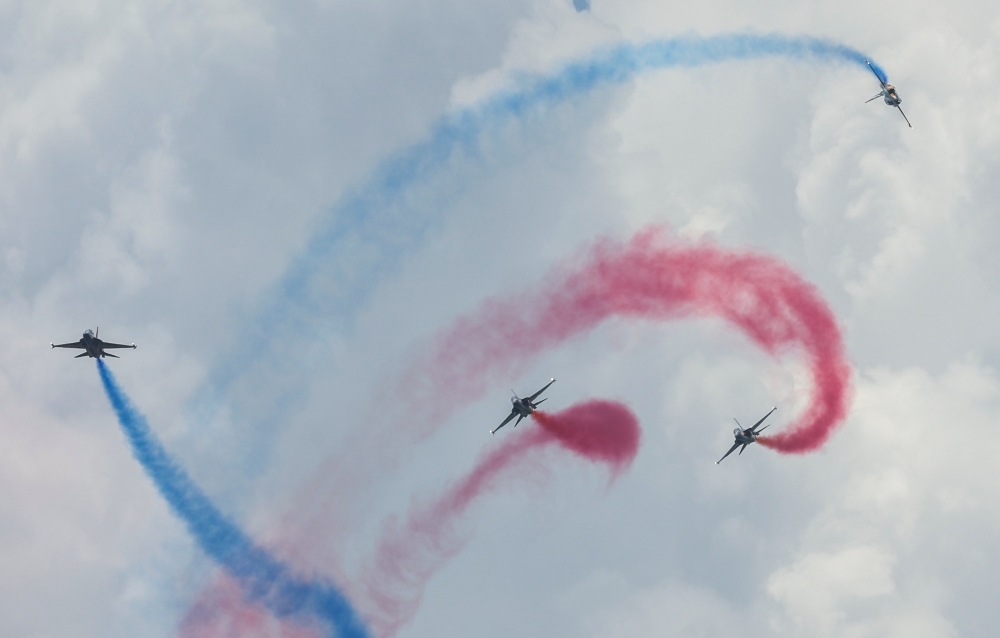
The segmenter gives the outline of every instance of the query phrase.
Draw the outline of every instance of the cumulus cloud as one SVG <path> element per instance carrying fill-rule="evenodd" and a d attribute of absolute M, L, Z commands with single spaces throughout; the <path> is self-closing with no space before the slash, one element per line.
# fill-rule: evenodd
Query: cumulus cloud
<path fill-rule="evenodd" d="M 806 9 L 650 0 L 589 4 L 562 0 L 469 3 L 436 1 L 403 11 L 394 3 L 97 2 L 84 4 L 55 1 L 4 4 L 0 18 L 0 326 L 7 339 L 0 358 L 0 520 L 0 635 L 169 636 L 214 572 L 129 457 L 90 365 L 49 352 L 45 343 L 74 339 L 86 326 L 141 347 L 113 365 L 158 433 L 223 510 L 302 567 L 348 577 L 365 556 L 380 521 L 464 471 L 485 445 L 482 435 L 506 404 L 507 387 L 465 410 L 348 502 L 335 521 L 288 509 L 320 460 L 332 455 L 379 402 L 380 388 L 429 336 L 488 296 L 516 291 L 599 233 L 622 235 L 651 221 L 671 224 L 679 234 L 770 252 L 792 263 L 829 298 L 845 328 L 857 385 L 852 415 L 824 453 L 790 460 L 753 447 L 727 467 L 711 465 L 728 443 L 732 417 L 751 418 L 777 401 L 790 421 L 804 383 L 794 361 L 772 361 L 717 324 L 692 322 L 669 327 L 611 325 L 556 353 L 508 384 L 560 377 L 552 406 L 595 395 L 625 399 L 646 428 L 635 467 L 611 489 L 584 469 L 567 471 L 539 501 L 515 495 L 481 506 L 470 522 L 470 545 L 433 581 L 407 635 L 720 635 L 987 636 L 993 630 L 992 576 L 1000 565 L 995 464 L 1000 326 L 996 167 L 998 154 L 996 23 L 986 6 L 937 2 L 903 16 L 892 3 L 813 3 Z M 238 371 L 227 394 L 205 393 L 209 371 L 237 347 L 253 311 L 294 260 L 333 203 L 393 152 L 425 137 L 436 118 L 508 85 L 519 71 L 541 72 L 611 41 L 739 29 L 828 36 L 873 53 L 887 68 L 915 128 L 879 102 L 864 105 L 875 80 L 854 70 L 773 59 L 649 73 L 497 133 L 501 142 L 414 194 L 440 218 L 393 272 L 374 282 L 352 326 L 323 324 L 294 348 L 269 352 L 260 367 Z M 314 545 L 283 548 L 282 541 L 298 524 L 318 531 Z M 293 404 L 284 404 L 283 369 L 304 380 Z M 368 256 L 347 251 L 343 264 L 363 273 Z"/>

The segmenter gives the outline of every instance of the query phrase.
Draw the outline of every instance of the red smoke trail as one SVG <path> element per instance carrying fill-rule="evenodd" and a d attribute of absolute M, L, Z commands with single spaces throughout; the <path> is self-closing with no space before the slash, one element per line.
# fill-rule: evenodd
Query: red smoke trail
<path fill-rule="evenodd" d="M 543 430 L 567 449 L 594 462 L 608 463 L 614 478 L 630 465 L 638 450 L 641 431 L 636 418 L 624 404 L 605 400 L 590 400 L 554 414 L 536 410 L 534 417 Z"/>
<path fill-rule="evenodd" d="M 804 354 L 813 380 L 812 397 L 804 414 L 785 432 L 758 441 L 784 453 L 805 453 L 821 446 L 844 417 L 848 406 L 850 371 L 836 319 L 816 289 L 778 259 L 747 252 L 732 252 L 710 245 L 688 245 L 671 242 L 661 230 L 651 227 L 624 243 L 602 241 L 576 263 L 550 276 L 539 291 L 486 302 L 478 312 L 457 321 L 403 379 L 404 405 L 445 406 L 426 423 L 428 433 L 456 407 L 449 399 L 459 394 L 470 401 L 541 353 L 593 328 L 612 316 L 666 321 L 689 316 L 720 317 L 734 325 L 752 341 L 772 356 L 796 349 Z M 425 584 L 435 570 L 462 546 L 454 534 L 454 524 L 495 473 L 517 461 L 528 462 L 527 452 L 551 436 L 558 436 L 562 446 L 611 465 L 614 474 L 630 463 L 638 444 L 638 426 L 623 405 L 593 401 L 556 415 L 536 414 L 539 428 L 508 442 L 485 458 L 472 473 L 429 507 L 416 507 L 402 526 L 393 521 L 387 525 L 372 569 L 363 577 L 365 594 L 357 602 L 375 634 L 390 637 L 415 614 Z M 596 406 L 607 406 L 630 419 L 634 428 L 606 428 Z"/>
<path fill-rule="evenodd" d="M 707 244 L 687 244 L 674 241 L 661 229 L 652 226 L 625 242 L 602 241 L 571 263 L 549 274 L 540 287 L 509 298 L 487 300 L 478 311 L 455 322 L 402 377 L 391 400 L 381 399 L 376 418 L 358 431 L 339 459 L 329 462 L 301 493 L 284 536 L 286 546 L 309 549 L 313 558 L 335 550 L 342 525 L 357 511 L 360 490 L 392 467 L 393 459 L 411 449 L 413 442 L 429 436 L 459 409 L 481 398 L 498 384 L 524 371 L 538 355 L 590 330 L 612 317 L 665 321 L 688 317 L 719 317 L 737 328 L 761 349 L 775 356 L 793 351 L 803 355 L 812 379 L 812 394 L 806 410 L 783 432 L 757 441 L 782 453 L 805 453 L 820 447 L 843 420 L 848 409 L 850 372 L 837 322 L 816 288 L 779 259 L 749 252 L 738 252 Z M 372 599 L 351 596 L 376 631 L 387 637 L 417 609 L 423 585 L 437 567 L 462 546 L 454 531 L 455 522 L 475 496 L 486 492 L 495 473 L 521 458 L 515 451 L 493 472 L 477 469 L 437 502 L 453 505 L 414 509 L 404 524 L 389 523 L 372 568 L 361 580 Z M 496 454 L 548 432 L 543 417 L 535 428 L 504 443 Z M 449 516 L 429 521 L 428 510 Z M 464 484 L 468 500 L 454 496 Z M 572 444 L 591 450 L 587 438 Z"/>
<path fill-rule="evenodd" d="M 307 628 L 298 623 L 276 618 L 262 605 L 247 601 L 239 584 L 223 573 L 216 580 L 211 590 L 205 592 L 188 613 L 178 632 L 187 638 L 320 638 L 323 632 Z"/>
<path fill-rule="evenodd" d="M 821 446 L 847 414 L 850 372 L 837 322 L 818 290 L 779 259 L 750 252 L 733 251 L 710 244 L 691 244 L 673 240 L 663 228 L 649 227 L 624 242 L 604 240 L 547 276 L 538 287 L 485 301 L 478 311 L 459 319 L 425 350 L 381 399 L 370 420 L 348 439 L 339 458 L 329 460 L 304 489 L 283 528 L 285 545 L 312 548 L 312 559 L 330 569 L 338 563 L 334 548 L 345 539 L 351 521 L 361 519 L 358 494 L 367 485 L 377 483 L 415 443 L 431 435 L 458 411 L 525 371 L 539 355 L 589 331 L 611 317 L 663 321 L 689 317 L 719 317 L 734 326 L 765 351 L 776 356 L 790 351 L 803 355 L 813 381 L 808 408 L 783 432 L 758 441 L 783 453 L 805 453 Z"/>
<path fill-rule="evenodd" d="M 455 530 L 456 522 L 476 499 L 497 486 L 496 479 L 506 470 L 515 467 L 531 475 L 530 469 L 543 470 L 542 457 L 533 453 L 550 444 L 556 444 L 591 461 L 608 464 L 613 479 L 632 462 L 638 450 L 640 431 L 637 419 L 624 404 L 603 400 L 590 400 L 555 414 L 535 412 L 534 418 L 541 427 L 529 428 L 508 435 L 502 444 L 484 456 L 470 473 L 450 487 L 441 497 L 429 504 L 412 508 L 403 524 L 392 518 L 385 523 L 374 561 L 361 578 L 363 594 L 358 602 L 374 634 L 383 637 L 392 636 L 413 617 L 417 610 L 426 584 L 436 570 L 462 547 L 464 540 Z"/>
<path fill-rule="evenodd" d="M 446 406 L 425 423 L 431 430 L 456 406 L 447 399 L 461 393 L 471 400 L 480 397 L 498 382 L 525 368 L 537 354 L 555 347 L 613 317 L 664 321 L 693 316 L 718 317 L 732 324 L 758 346 L 772 355 L 798 350 L 804 355 L 813 381 L 812 396 L 804 413 L 782 433 L 759 439 L 762 444 L 784 453 L 806 453 L 822 446 L 845 416 L 848 409 L 850 370 L 835 317 L 816 288 L 779 259 L 749 252 L 735 252 L 708 244 L 683 244 L 671 240 L 661 228 L 651 227 L 639 232 L 628 242 L 601 241 L 575 263 L 550 275 L 540 290 L 485 302 L 479 311 L 456 322 L 403 380 L 400 391 L 410 405 Z"/>

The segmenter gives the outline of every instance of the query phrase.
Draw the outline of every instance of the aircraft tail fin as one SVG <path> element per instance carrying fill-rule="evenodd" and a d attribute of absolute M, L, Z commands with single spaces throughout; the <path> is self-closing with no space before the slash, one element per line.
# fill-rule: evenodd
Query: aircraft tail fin
<path fill-rule="evenodd" d="M 116 355 L 115 355 L 111 353 L 105 352 L 104 351 L 103 356 L 115 358 L 121 358 Z"/>
<path fill-rule="evenodd" d="M 75 358 L 81 358 L 89 355 L 88 351 L 74 357 Z"/>

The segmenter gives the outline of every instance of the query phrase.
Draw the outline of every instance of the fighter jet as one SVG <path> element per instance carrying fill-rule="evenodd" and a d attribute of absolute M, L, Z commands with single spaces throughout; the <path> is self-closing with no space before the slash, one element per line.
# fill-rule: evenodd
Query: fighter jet
<path fill-rule="evenodd" d="M 512 391 L 513 395 L 511 399 L 512 405 L 511 413 L 501 424 L 490 432 L 493 434 L 509 422 L 516 416 L 518 417 L 514 427 L 516 427 L 522 419 L 532 414 L 537 409 L 538 405 L 548 399 L 543 399 L 537 402 L 534 400 L 556 381 L 553 377 L 548 384 L 532 395 L 525 398 L 520 398 Z"/>
<path fill-rule="evenodd" d="M 743 429 L 735 418 L 738 427 L 733 431 L 735 438 L 735 443 L 729 450 L 716 464 L 718 464 L 733 452 L 738 447 L 742 445 L 739 454 L 750 444 L 756 441 L 759 435 L 767 426 L 758 430 L 757 429 L 765 419 L 769 417 L 777 408 L 775 407 L 750 428 Z"/>
<path fill-rule="evenodd" d="M 107 349 L 136 348 L 136 344 L 127 345 L 104 342 L 92 331 L 87 329 L 83 334 L 81 339 L 77 342 L 73 342 L 64 344 L 49 344 L 53 348 L 64 348 L 81 349 L 86 351 L 73 358 L 89 357 L 94 358 L 110 357 L 119 358 L 118 356 L 104 351 Z M 99 327 L 96 332 L 99 334 Z"/>
<path fill-rule="evenodd" d="M 865 104 L 881 97 L 883 98 L 886 105 L 896 107 L 904 118 L 910 128 L 912 127 L 900 106 L 902 100 L 899 96 L 894 86 L 886 83 L 881 75 L 875 69 L 870 61 L 864 60 L 877 78 L 882 88 L 881 92 L 865 102 Z"/>

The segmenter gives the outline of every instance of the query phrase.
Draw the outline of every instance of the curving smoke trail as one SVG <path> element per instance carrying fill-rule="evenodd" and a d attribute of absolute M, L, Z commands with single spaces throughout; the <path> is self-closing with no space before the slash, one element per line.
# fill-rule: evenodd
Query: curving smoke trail
<path fill-rule="evenodd" d="M 624 404 L 604 400 L 590 400 L 554 414 L 538 411 L 533 416 L 539 427 L 527 428 L 507 436 L 503 443 L 482 457 L 471 472 L 456 482 L 434 501 L 412 508 L 403 524 L 391 518 L 384 525 L 373 563 L 361 574 L 362 595 L 358 598 L 374 633 L 381 638 L 393 636 L 416 614 L 426 585 L 435 572 L 464 546 L 464 539 L 456 530 L 456 523 L 474 501 L 497 488 L 496 479 L 513 468 L 519 468 L 521 475 L 543 474 L 545 459 L 539 453 L 547 447 L 557 445 L 590 461 L 608 464 L 613 479 L 631 464 L 638 450 L 640 431 L 637 419 Z"/>
<path fill-rule="evenodd" d="M 489 300 L 474 314 L 461 319 L 440 336 L 429 353 L 405 376 L 401 390 L 420 405 L 442 404 L 435 400 L 458 394 L 470 400 L 483 393 L 496 377 L 505 376 L 539 354 L 616 316 L 634 319 L 671 320 L 689 316 L 722 317 L 772 356 L 794 349 L 804 354 L 813 380 L 812 397 L 803 415 L 784 432 L 759 439 L 761 444 L 783 453 L 806 453 L 822 445 L 846 416 L 850 394 L 850 371 L 837 321 L 817 290 L 779 259 L 748 252 L 733 252 L 708 244 L 686 245 L 673 242 L 661 228 L 649 227 L 626 242 L 601 241 L 577 263 L 553 273 L 537 292 L 521 292 L 514 298 Z M 435 570 L 462 547 L 454 535 L 455 521 L 482 492 L 485 481 L 514 462 L 530 462 L 525 453 L 555 438 L 565 447 L 595 460 L 609 461 L 615 473 L 629 464 L 638 446 L 638 424 L 624 405 L 592 400 L 555 415 L 535 414 L 540 427 L 509 441 L 485 457 L 473 471 L 430 506 L 415 508 L 402 526 L 391 520 L 384 530 L 374 565 L 365 576 L 366 595 L 360 599 L 373 630 L 381 637 L 393 636 L 415 614 L 425 585 Z"/>
<path fill-rule="evenodd" d="M 214 506 L 209 499 L 167 452 L 150 428 L 144 416 L 132 404 L 103 361 L 98 359 L 97 364 L 104 388 L 135 456 L 176 514 L 182 518 L 201 548 L 216 561 L 237 581 L 244 599 L 262 605 L 278 618 L 289 618 L 301 624 L 324 630 L 329 635 L 344 638 L 367 638 L 368 633 L 348 601 L 331 583 L 304 579 L 293 574 L 290 568 L 253 543 L 250 538 Z"/>
<path fill-rule="evenodd" d="M 805 453 L 821 446 L 847 414 L 851 371 L 835 317 L 815 288 L 779 259 L 748 252 L 733 252 L 708 244 L 683 244 L 673 241 L 661 228 L 649 227 L 626 242 L 601 241 L 576 262 L 551 274 L 537 291 L 520 291 L 515 297 L 491 300 L 444 332 L 404 378 L 399 390 L 408 402 L 426 406 L 448 404 L 438 399 L 460 395 L 468 402 L 488 388 L 497 377 L 505 377 L 545 350 L 551 349 L 613 317 L 666 321 L 689 316 L 719 317 L 731 324 L 772 356 L 796 350 L 805 356 L 813 383 L 810 403 L 799 419 L 784 432 L 759 439 L 762 444 L 784 453 Z M 392 519 L 386 524 L 373 566 L 364 576 L 364 595 L 357 598 L 376 635 L 390 637 L 416 613 L 424 587 L 434 572 L 463 545 L 454 532 L 454 524 L 497 473 L 516 463 L 531 463 L 529 452 L 552 440 L 593 460 L 609 462 L 616 473 L 629 464 L 638 446 L 638 423 L 624 405 L 592 400 L 555 415 L 535 414 L 539 427 L 506 442 L 488 455 L 471 472 L 430 505 L 415 507 L 402 526 Z M 441 421 L 435 419 L 425 422 L 431 430 Z"/>
<path fill-rule="evenodd" d="M 398 153 L 385 162 L 362 187 L 349 193 L 329 212 L 330 225 L 317 233 L 280 282 L 271 311 L 263 314 L 264 322 L 278 320 L 277 312 L 288 313 L 288 302 L 306 309 L 329 304 L 329 281 L 322 291 L 310 287 L 311 278 L 322 269 L 325 278 L 335 278 L 338 301 L 361 298 L 373 279 L 397 262 L 401 252 L 417 241 L 428 225 L 426 218 L 401 213 L 395 207 L 410 187 L 428 178 L 432 172 L 463 151 L 475 153 L 479 134 L 503 119 L 522 117 L 532 110 L 562 102 L 586 93 L 600 85 L 625 83 L 644 71 L 677 67 L 692 67 L 727 61 L 771 57 L 846 62 L 866 67 L 864 60 L 871 58 L 851 47 L 819 38 L 799 36 L 744 34 L 725 34 L 707 37 L 689 35 L 637 44 L 628 42 L 594 51 L 589 57 L 565 65 L 550 76 L 524 77 L 515 89 L 501 91 L 480 103 L 446 115 L 433 125 L 429 138 Z M 365 274 L 359 275 L 354 267 L 347 271 L 330 272 L 339 265 L 325 262 L 339 243 L 364 244 L 370 262 Z M 872 62 L 878 74 L 887 79 L 884 69 Z"/>
<path fill-rule="evenodd" d="M 735 33 L 703 37 L 694 34 L 639 43 L 624 43 L 596 50 L 583 59 L 566 64 L 548 76 L 522 76 L 513 89 L 501 91 L 477 104 L 441 117 L 432 127 L 427 139 L 398 152 L 383 163 L 366 182 L 346 193 L 333 207 L 302 253 L 292 261 L 285 275 L 265 297 L 258 313 L 243 330 L 234 352 L 220 360 L 209 375 L 212 385 L 208 392 L 222 392 L 253 368 L 254 362 L 287 359 L 288 338 L 311 340 L 331 325 L 342 331 L 380 277 L 394 270 L 436 221 L 447 192 L 417 193 L 418 188 L 458 159 L 479 159 L 480 137 L 508 121 L 520 119 L 589 92 L 598 86 L 624 83 L 646 71 L 676 67 L 692 67 L 728 61 L 773 57 L 846 63 L 864 66 L 865 54 L 839 43 L 807 36 Z M 295 393 L 298 385 L 290 383 L 284 392 Z M 882 67 L 872 63 L 881 77 L 887 77 Z M 273 375 L 272 382 L 280 383 L 282 375 Z"/>
<path fill-rule="evenodd" d="M 850 394 L 850 369 L 837 321 L 817 289 L 779 259 L 746 251 L 731 251 L 709 244 L 683 244 L 671 239 L 664 229 L 652 225 L 625 242 L 600 241 L 577 262 L 552 272 L 537 291 L 522 291 L 513 298 L 487 300 L 478 312 L 458 320 L 403 377 L 399 391 L 413 405 L 448 406 L 447 397 L 459 394 L 471 402 L 482 395 L 498 381 L 523 368 L 541 352 L 558 346 L 613 317 L 664 321 L 693 316 L 718 317 L 733 325 L 765 352 L 774 355 L 797 350 L 805 357 L 813 383 L 811 399 L 804 413 L 784 432 L 758 440 L 763 444 L 783 453 L 805 453 L 821 447 L 846 415 Z M 447 413 L 439 412 L 426 422 L 423 436 L 430 433 Z"/>
<path fill-rule="evenodd" d="M 500 380 L 519 374 L 542 353 L 591 330 L 610 318 L 668 321 L 688 317 L 722 318 L 770 355 L 797 353 L 804 357 L 813 381 L 810 402 L 798 419 L 777 435 L 758 439 L 761 444 L 785 453 L 805 453 L 821 446 L 846 416 L 850 397 L 850 371 L 836 319 L 816 288 L 777 258 L 746 251 L 732 251 L 707 243 L 689 244 L 676 241 L 663 229 L 653 226 L 624 241 L 602 240 L 571 262 L 551 272 L 535 290 L 520 290 L 514 297 L 489 299 L 475 312 L 454 322 L 401 376 L 390 401 L 381 400 L 379 414 L 388 420 L 369 422 L 345 448 L 344 456 L 328 463 L 303 491 L 304 496 L 293 509 L 300 525 L 290 520 L 285 540 L 315 553 L 335 542 L 328 527 L 333 513 L 348 512 L 363 485 L 392 465 L 395 455 L 412 448 L 412 442 L 430 436 L 458 409 L 479 399 Z M 489 493 L 496 475 L 515 464 L 532 463 L 532 455 L 554 436 L 563 447 L 610 465 L 613 473 L 627 467 L 638 443 L 638 427 L 631 439 L 628 426 L 605 428 L 606 423 L 636 423 L 626 407 L 605 402 L 576 406 L 556 415 L 536 415 L 539 427 L 520 432 L 481 460 L 474 470 L 430 504 L 415 507 L 402 524 L 390 519 L 355 599 L 378 636 L 391 636 L 414 615 L 429 577 L 463 545 L 454 527 L 476 497 Z M 594 405 L 613 406 L 609 411 L 594 410 Z M 388 405 L 399 411 L 387 415 Z M 236 615 L 240 609 L 223 610 Z"/>

